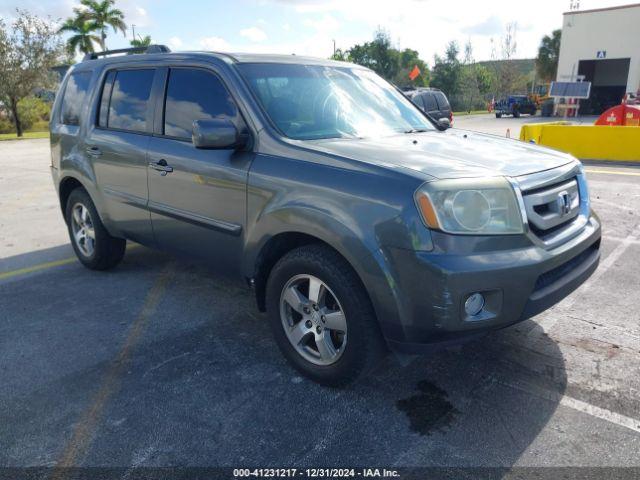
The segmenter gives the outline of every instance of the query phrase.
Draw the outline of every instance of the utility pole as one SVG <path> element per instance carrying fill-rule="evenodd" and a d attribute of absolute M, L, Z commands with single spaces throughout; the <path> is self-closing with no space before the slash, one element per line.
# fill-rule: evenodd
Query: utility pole
<path fill-rule="evenodd" d="M 131 25 L 132 29 L 132 39 L 134 40 L 136 39 L 135 32 L 135 24 L 133 24 Z"/>
<path fill-rule="evenodd" d="M 336 43 L 335 39 L 332 39 L 333 43 L 333 55 L 335 58 L 336 50 Z"/>

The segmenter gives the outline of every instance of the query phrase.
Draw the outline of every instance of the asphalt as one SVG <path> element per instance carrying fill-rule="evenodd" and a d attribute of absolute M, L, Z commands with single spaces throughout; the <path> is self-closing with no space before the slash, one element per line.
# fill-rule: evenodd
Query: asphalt
<path fill-rule="evenodd" d="M 300 377 L 287 365 L 272 341 L 264 316 L 257 311 L 250 291 L 221 277 L 207 267 L 131 244 L 120 267 L 103 273 L 86 270 L 74 259 L 48 172 L 49 153 L 47 140 L 0 142 L 0 447 L 0 467 L 106 466 L 128 468 L 158 466 L 298 467 L 341 466 L 555 466 L 640 466 L 640 315 L 637 302 L 640 283 L 640 168 L 588 164 L 592 201 L 604 225 L 601 266 L 591 280 L 568 298 L 542 315 L 464 346 L 423 357 L 388 357 L 372 375 L 343 390 L 326 389 Z"/>

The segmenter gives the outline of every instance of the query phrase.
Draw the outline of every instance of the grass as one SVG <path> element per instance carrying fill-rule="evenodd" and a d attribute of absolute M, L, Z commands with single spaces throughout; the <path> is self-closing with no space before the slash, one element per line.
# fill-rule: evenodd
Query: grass
<path fill-rule="evenodd" d="M 17 137 L 16 133 L 0 134 L 0 141 L 7 140 L 36 139 L 45 138 L 49 138 L 49 131 L 36 131 L 34 132 L 24 132 L 23 137 L 19 138 Z"/>
<path fill-rule="evenodd" d="M 457 116 L 466 116 L 471 115 L 486 114 L 491 113 L 486 110 L 476 110 L 470 112 L 466 111 L 458 112 L 453 112 L 454 117 Z"/>

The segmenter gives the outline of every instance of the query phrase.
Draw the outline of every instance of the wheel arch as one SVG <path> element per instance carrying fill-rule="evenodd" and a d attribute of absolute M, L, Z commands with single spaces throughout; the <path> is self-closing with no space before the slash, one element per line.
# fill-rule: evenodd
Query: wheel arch
<path fill-rule="evenodd" d="M 88 191 L 84 184 L 74 176 L 67 176 L 60 180 L 58 191 L 60 205 L 62 212 L 63 216 L 66 222 L 66 207 L 68 199 L 72 191 L 78 188 L 82 188 L 91 196 Z"/>

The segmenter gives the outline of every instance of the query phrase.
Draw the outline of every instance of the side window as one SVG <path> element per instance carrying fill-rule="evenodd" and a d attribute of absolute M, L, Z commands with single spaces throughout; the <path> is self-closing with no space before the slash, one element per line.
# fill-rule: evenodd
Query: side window
<path fill-rule="evenodd" d="M 200 120 L 220 118 L 236 118 L 238 113 L 237 109 L 227 90 L 217 76 L 204 70 L 175 68 L 170 70 L 165 102 L 164 125 L 164 135 L 184 139 L 190 139 L 192 134 L 192 125 L 195 120 Z"/>
<path fill-rule="evenodd" d="M 98 124 L 101 127 L 107 127 L 108 125 L 109 101 L 110 103 L 113 84 L 115 79 L 116 73 L 115 71 L 110 71 L 106 76 L 102 91 L 101 96 Z"/>
<path fill-rule="evenodd" d="M 412 99 L 413 103 L 419 107 L 419 108 L 423 109 L 425 108 L 424 103 L 422 97 L 422 95 L 414 95 Z"/>
<path fill-rule="evenodd" d="M 82 106 L 86 97 L 92 74 L 92 72 L 78 72 L 71 74 L 65 88 L 61 109 L 61 122 L 66 125 L 80 125 L 80 120 Z"/>
<path fill-rule="evenodd" d="M 107 127 L 112 128 L 128 130 L 136 132 L 146 132 L 147 111 L 155 70 L 151 69 L 146 70 L 120 70 L 116 74 L 111 93 L 107 118 Z"/>
<path fill-rule="evenodd" d="M 426 93 L 422 95 L 425 105 L 426 112 L 427 111 L 433 111 L 438 110 L 438 107 L 436 102 L 435 97 L 432 93 Z"/>
<path fill-rule="evenodd" d="M 440 110 L 445 110 L 450 109 L 450 106 L 448 101 L 446 97 L 443 93 L 439 92 L 436 92 L 435 94 L 437 101 Z"/>

